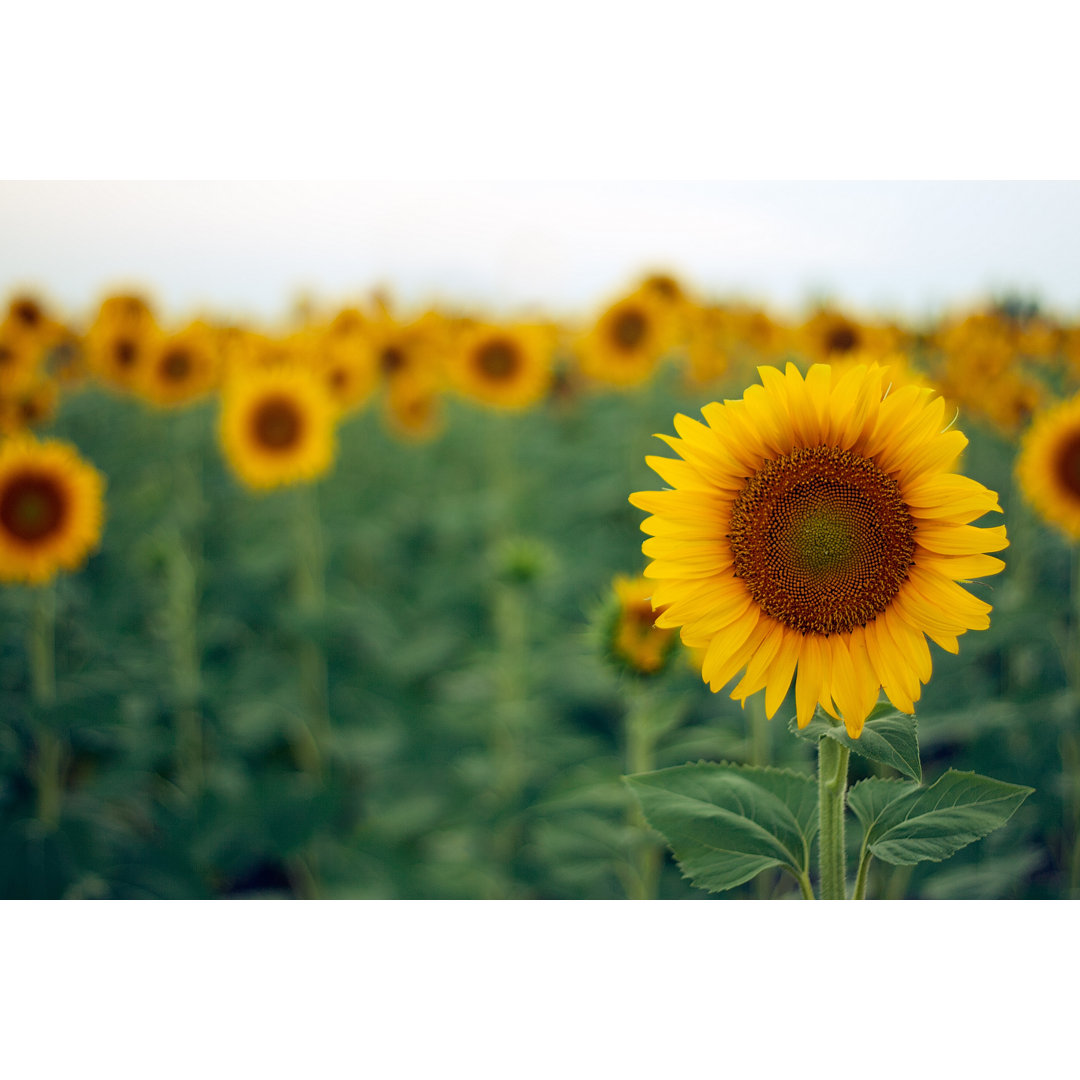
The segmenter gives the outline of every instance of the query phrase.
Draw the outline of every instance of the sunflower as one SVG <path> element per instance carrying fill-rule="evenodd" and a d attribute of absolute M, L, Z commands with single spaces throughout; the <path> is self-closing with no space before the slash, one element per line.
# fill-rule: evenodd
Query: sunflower
<path fill-rule="evenodd" d="M 181 406 L 204 396 L 217 386 L 220 378 L 220 359 L 214 331 L 206 323 L 196 322 L 182 331 L 165 336 L 157 341 L 142 367 L 139 388 L 150 401 L 162 407 Z"/>
<path fill-rule="evenodd" d="M 476 324 L 463 332 L 448 360 L 448 378 L 460 393 L 472 399 L 497 408 L 516 410 L 527 408 L 545 396 L 553 376 L 551 356 L 553 342 L 543 327 L 523 325 L 505 326 Z"/>
<path fill-rule="evenodd" d="M 1026 498 L 1043 518 L 1057 526 L 1072 540 L 1080 540 L 1080 394 L 1038 415 L 1023 438 L 1016 463 L 1016 475 Z"/>
<path fill-rule="evenodd" d="M 143 368 L 160 344 L 162 334 L 146 302 L 141 297 L 124 295 L 109 297 L 103 302 L 93 323 L 86 334 L 85 345 L 88 364 L 99 378 L 116 387 L 129 390 L 134 389 L 143 381 Z"/>
<path fill-rule="evenodd" d="M 726 373 L 730 365 L 732 342 L 732 326 L 728 311 L 724 306 L 710 304 L 692 309 L 688 319 L 687 364 L 687 375 L 690 386 L 704 386 L 714 381 Z"/>
<path fill-rule="evenodd" d="M 30 342 L 11 331 L 10 327 L 0 326 L 0 393 L 10 393 L 35 378 L 39 365 L 39 351 Z"/>
<path fill-rule="evenodd" d="M 656 615 L 650 602 L 653 584 L 644 577 L 633 578 L 618 574 L 611 583 L 616 603 L 614 611 L 610 617 L 608 638 L 610 653 L 619 666 L 639 675 L 655 675 L 665 668 L 678 639 L 673 628 L 662 628 L 655 625 Z"/>
<path fill-rule="evenodd" d="M 441 394 L 424 380 L 399 380 L 388 384 L 384 406 L 384 415 L 394 433 L 412 442 L 421 442 L 431 440 L 441 433 L 444 421 Z"/>
<path fill-rule="evenodd" d="M 763 385 L 749 387 L 742 399 L 704 406 L 705 425 L 680 415 L 674 420 L 680 438 L 662 436 L 681 457 L 646 459 L 672 489 L 633 494 L 630 502 L 651 514 L 641 528 L 652 536 L 642 547 L 652 560 L 644 574 L 657 582 L 651 597 L 659 626 L 679 627 L 686 646 L 707 648 L 702 675 L 716 691 L 745 669 L 731 696 L 740 700 L 764 688 L 770 717 L 782 703 L 797 667 L 796 701 L 799 726 L 808 724 L 817 704 L 844 720 L 850 736 L 857 737 L 882 688 L 896 709 L 910 713 L 932 671 L 926 636 L 953 653 L 960 633 L 988 627 L 990 607 L 956 582 L 1001 571 L 1003 562 L 984 553 L 1008 546 L 1004 526 L 982 529 L 969 524 L 987 512 L 1000 510 L 995 494 L 973 480 L 949 471 L 968 441 L 958 430 L 946 430 L 945 402 L 928 389 L 905 385 L 886 395 L 883 369 L 859 365 L 841 377 L 828 365 L 813 365 L 804 378 L 791 363 L 784 373 L 768 366 L 759 369 Z"/>
<path fill-rule="evenodd" d="M 365 319 L 357 309 L 346 309 L 340 312 L 321 335 L 313 352 L 313 363 L 339 413 L 347 413 L 362 406 L 377 388 L 379 374 Z"/>
<path fill-rule="evenodd" d="M 860 322 L 834 309 L 822 307 L 802 327 L 799 335 L 800 351 L 809 361 L 831 362 L 861 353 L 883 354 L 894 350 L 898 343 L 898 335 L 894 328 L 883 325 Z"/>
<path fill-rule="evenodd" d="M 0 339 L 16 340 L 33 355 L 36 362 L 43 362 L 53 348 L 71 336 L 69 331 L 52 315 L 44 303 L 31 294 L 21 294 L 12 298 L 0 326 Z"/>
<path fill-rule="evenodd" d="M 58 380 L 41 374 L 21 383 L 9 393 L 0 392 L 0 432 L 7 434 L 16 434 L 49 421 L 55 416 L 59 394 Z"/>
<path fill-rule="evenodd" d="M 284 366 L 247 371 L 229 380 L 222 396 L 220 437 L 227 460 L 240 479 L 251 488 L 261 489 L 314 480 L 328 470 L 334 458 L 334 408 L 321 382 L 313 372 L 304 368 Z"/>
<path fill-rule="evenodd" d="M 670 310 L 647 294 L 639 290 L 609 307 L 601 314 L 593 327 L 578 339 L 576 348 L 582 373 L 600 383 L 624 388 L 639 385 L 650 378 L 660 361 L 675 344 L 676 328 Z"/>
<path fill-rule="evenodd" d="M 104 479 L 98 471 L 80 458 L 73 446 L 54 440 L 40 442 L 27 436 L 16 436 L 0 445 L 0 581 L 44 584 L 60 570 L 76 571 L 99 542 L 102 530 Z"/>

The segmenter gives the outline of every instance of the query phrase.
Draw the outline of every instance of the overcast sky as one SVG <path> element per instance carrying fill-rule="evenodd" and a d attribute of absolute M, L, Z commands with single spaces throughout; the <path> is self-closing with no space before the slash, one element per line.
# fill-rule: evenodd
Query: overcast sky
<path fill-rule="evenodd" d="M 0 288 L 36 287 L 72 312 L 84 311 L 107 288 L 134 283 L 152 292 L 164 314 L 181 316 L 203 307 L 225 315 L 270 318 L 283 314 L 301 289 L 334 303 L 356 297 L 383 282 L 404 300 L 440 299 L 507 310 L 529 304 L 571 313 L 601 302 L 646 268 L 669 268 L 709 295 L 739 294 L 791 310 L 822 294 L 862 310 L 919 316 L 1011 289 L 1067 314 L 1080 317 L 1080 183 L 782 183 L 710 182 L 706 183 L 224 182 L 20 182 L 0 182 Z"/>

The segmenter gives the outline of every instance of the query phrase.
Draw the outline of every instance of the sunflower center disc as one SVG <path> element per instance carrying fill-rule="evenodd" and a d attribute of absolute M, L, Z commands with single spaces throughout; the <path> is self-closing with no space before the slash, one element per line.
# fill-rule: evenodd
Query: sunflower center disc
<path fill-rule="evenodd" d="M 65 512 L 65 500 L 55 481 L 49 476 L 26 473 L 16 477 L 7 485 L 0 496 L 0 522 L 7 533 L 22 541 L 30 543 L 38 541 L 52 533 L 61 525 Z"/>
<path fill-rule="evenodd" d="M 381 371 L 387 375 L 392 375 L 402 370 L 406 365 L 406 356 L 402 349 L 393 345 L 388 345 L 381 350 L 379 359 Z"/>
<path fill-rule="evenodd" d="M 647 323 L 644 314 L 636 309 L 631 308 L 620 313 L 615 320 L 612 327 L 612 337 L 615 345 L 624 350 L 630 351 L 637 347 L 645 337 L 647 329 Z"/>
<path fill-rule="evenodd" d="M 162 373 L 169 382 L 182 382 L 190 375 L 192 365 L 190 356 L 185 349 L 172 349 L 166 353 L 161 366 Z"/>
<path fill-rule="evenodd" d="M 1058 481 L 1062 488 L 1076 498 L 1080 498 L 1080 435 L 1073 434 L 1060 446 L 1055 462 Z"/>
<path fill-rule="evenodd" d="M 733 504 L 730 539 L 736 572 L 764 612 L 803 634 L 843 633 L 867 624 L 886 609 L 906 578 L 914 556 L 914 526 L 896 482 L 869 460 L 849 451 L 824 446 L 798 450 L 765 464 L 748 482 Z"/>
<path fill-rule="evenodd" d="M 135 342 L 128 338 L 119 338 L 114 344 L 114 356 L 118 366 L 125 369 L 130 367 L 134 364 L 137 353 L 137 346 Z"/>
<path fill-rule="evenodd" d="M 486 377 L 496 380 L 508 379 L 514 375 L 518 366 L 518 358 L 517 351 L 510 342 L 498 340 L 488 342 L 481 346 L 476 355 L 477 364 L 480 370 Z"/>
<path fill-rule="evenodd" d="M 840 324 L 829 331 L 826 341 L 826 349 L 829 354 L 844 354 L 855 350 L 859 342 L 859 337 L 854 327 L 846 324 Z"/>
<path fill-rule="evenodd" d="M 286 398 L 271 397 L 262 401 L 254 412 L 252 423 L 252 429 L 255 439 L 263 448 L 275 451 L 281 451 L 289 449 L 296 445 L 300 438 L 303 424 L 303 420 L 295 404 Z"/>

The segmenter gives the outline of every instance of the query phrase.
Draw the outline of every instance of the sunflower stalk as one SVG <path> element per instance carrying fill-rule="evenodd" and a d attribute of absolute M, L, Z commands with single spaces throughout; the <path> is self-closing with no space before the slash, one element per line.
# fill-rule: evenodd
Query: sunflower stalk
<path fill-rule="evenodd" d="M 515 854 L 520 842 L 520 822 L 517 812 L 526 777 L 522 740 L 523 706 L 526 700 L 527 618 L 522 585 L 505 564 L 517 482 L 514 466 L 513 430 L 509 416 L 492 416 L 488 440 L 488 492 L 492 499 L 489 540 L 490 560 L 497 574 L 492 601 L 492 618 L 496 653 L 495 697 L 489 741 L 493 770 L 496 813 L 504 820 L 492 831 L 493 858 L 510 875 Z"/>
<path fill-rule="evenodd" d="M 62 739 L 52 728 L 49 713 L 56 701 L 55 668 L 55 630 L 56 604 L 55 585 L 49 584 L 34 589 L 34 600 L 28 638 L 32 699 L 37 711 L 37 754 L 34 771 L 37 794 L 37 817 L 48 829 L 55 829 L 60 819 L 63 786 L 62 775 L 66 755 Z"/>
<path fill-rule="evenodd" d="M 846 900 L 846 874 L 844 812 L 850 751 L 833 739 L 823 736 L 819 741 L 819 857 L 821 900 Z"/>
<path fill-rule="evenodd" d="M 176 530 L 169 538 L 166 557 L 167 589 L 167 623 L 172 663 L 176 709 L 176 743 L 177 773 L 181 788 L 193 795 L 201 789 L 203 781 L 203 730 L 198 704 L 201 683 L 196 626 L 198 578 L 195 562 L 180 533 Z"/>
<path fill-rule="evenodd" d="M 200 553 L 198 543 L 185 538 L 183 527 L 185 522 L 181 519 L 167 536 L 165 551 L 167 584 L 166 621 L 172 663 L 176 716 L 176 767 L 180 785 L 187 793 L 198 794 L 204 782 L 204 737 L 199 705 L 201 677 L 197 627 Z M 182 413 L 173 417 L 172 431 L 174 446 L 176 505 L 196 522 L 201 522 L 203 507 L 201 472 L 191 462 L 190 448 L 195 444 L 192 413 Z"/>
<path fill-rule="evenodd" d="M 298 612 L 307 620 L 318 621 L 325 611 L 325 549 L 316 489 L 311 484 L 300 484 L 294 493 L 292 518 L 294 549 L 296 556 L 294 580 L 294 599 Z M 303 636 L 299 642 L 297 659 L 305 718 L 304 732 L 295 747 L 302 769 L 319 779 L 323 773 L 331 730 L 328 703 L 328 676 L 326 660 L 320 645 L 308 636 Z"/>
<path fill-rule="evenodd" d="M 627 824 L 632 836 L 629 864 L 623 879 L 628 900 L 649 900 L 657 898 L 662 858 L 662 846 L 648 827 L 640 803 L 635 799 L 627 810 Z M 626 768 L 629 775 L 648 773 L 655 769 L 656 746 L 659 736 L 670 724 L 658 723 L 658 698 L 648 690 L 642 689 L 630 697 L 625 715 Z"/>

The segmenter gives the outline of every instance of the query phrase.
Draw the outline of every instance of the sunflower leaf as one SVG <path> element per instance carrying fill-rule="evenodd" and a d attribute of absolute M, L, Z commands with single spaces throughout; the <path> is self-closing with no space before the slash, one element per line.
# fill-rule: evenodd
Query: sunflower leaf
<path fill-rule="evenodd" d="M 860 797 L 859 792 L 869 781 L 855 786 L 849 795 L 849 804 L 864 823 L 872 817 L 866 837 L 870 852 L 884 861 L 897 865 L 909 865 L 922 861 L 941 861 L 968 844 L 985 836 L 1005 823 L 1034 789 L 1006 783 L 972 773 L 949 770 L 930 787 L 916 787 L 901 797 L 883 804 L 884 790 L 876 783 Z"/>
<path fill-rule="evenodd" d="M 828 736 L 868 760 L 885 765 L 918 782 L 922 779 L 916 720 L 914 716 L 898 712 L 890 704 L 880 703 L 870 712 L 859 739 L 853 739 L 848 736 L 844 727 L 836 723 L 819 709 L 807 727 L 799 730 L 795 717 L 789 723 L 789 730 L 800 737 L 815 740 Z"/>
<path fill-rule="evenodd" d="M 885 810 L 891 803 L 921 789 L 920 785 L 908 780 L 885 779 L 873 777 L 856 783 L 847 793 L 847 804 L 863 826 L 864 834 L 869 832 Z"/>
<path fill-rule="evenodd" d="M 624 778 L 639 800 L 648 824 L 663 836 L 674 853 L 685 876 L 698 887 L 715 892 L 733 888 L 769 868 L 783 865 L 798 877 L 807 875 L 812 842 L 817 830 L 817 785 L 815 779 L 788 770 L 699 762 Z"/>

